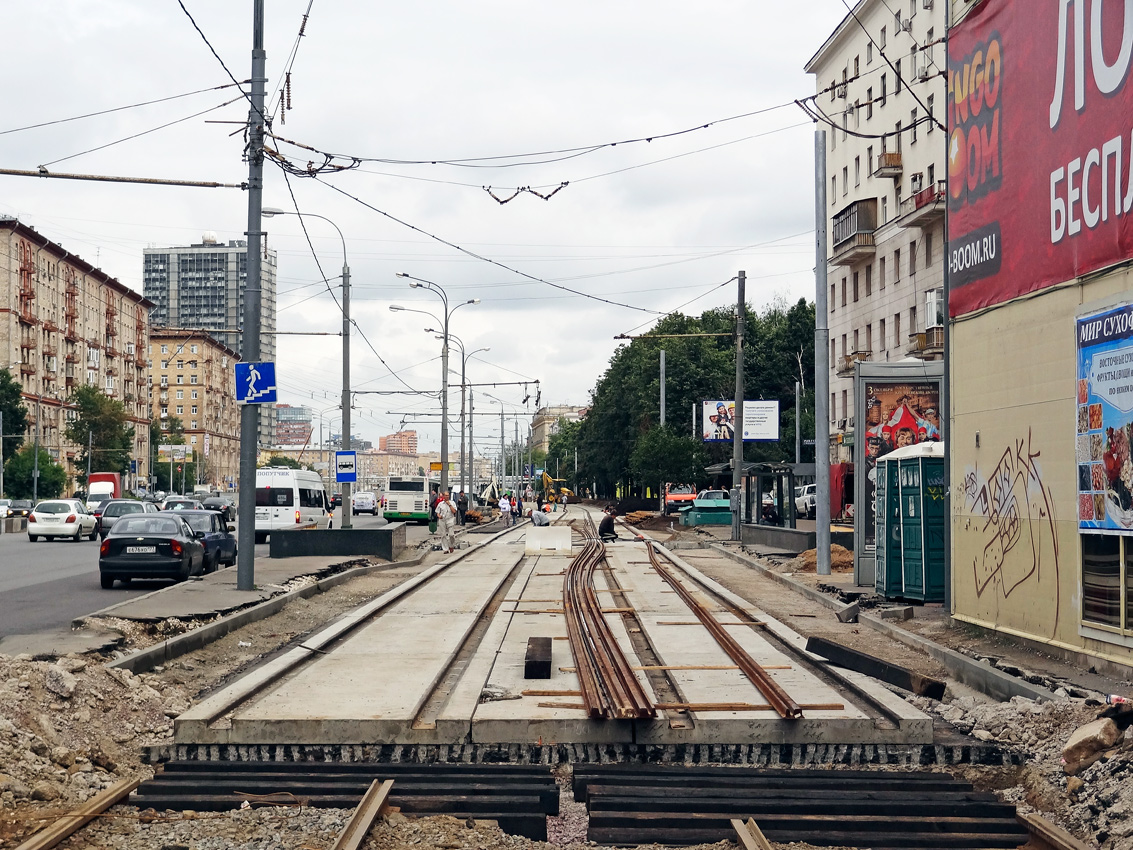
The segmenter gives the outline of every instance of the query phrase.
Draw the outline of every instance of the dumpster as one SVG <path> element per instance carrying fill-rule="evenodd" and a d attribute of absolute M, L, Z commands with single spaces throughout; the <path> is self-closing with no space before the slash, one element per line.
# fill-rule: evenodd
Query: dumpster
<path fill-rule="evenodd" d="M 876 507 L 877 534 L 876 589 L 881 596 L 923 602 L 940 602 L 944 600 L 945 563 L 944 539 L 945 501 L 943 444 L 923 443 L 896 450 L 878 459 Z"/>

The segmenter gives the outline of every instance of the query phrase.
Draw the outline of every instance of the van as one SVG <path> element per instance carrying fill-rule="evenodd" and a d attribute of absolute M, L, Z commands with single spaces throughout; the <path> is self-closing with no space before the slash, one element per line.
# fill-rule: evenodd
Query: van
<path fill-rule="evenodd" d="M 255 520 L 255 543 L 264 543 L 273 530 L 309 526 L 313 526 L 320 529 L 333 527 L 332 511 L 322 478 L 315 472 L 284 467 L 266 467 L 257 469 Z"/>

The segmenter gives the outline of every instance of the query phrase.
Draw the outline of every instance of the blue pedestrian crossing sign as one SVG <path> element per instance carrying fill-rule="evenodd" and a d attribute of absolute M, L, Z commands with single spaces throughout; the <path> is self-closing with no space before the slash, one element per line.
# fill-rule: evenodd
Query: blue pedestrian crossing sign
<path fill-rule="evenodd" d="M 275 404 L 277 400 L 275 362 L 245 363 L 237 362 L 235 366 L 235 390 L 237 401 L 242 404 Z"/>

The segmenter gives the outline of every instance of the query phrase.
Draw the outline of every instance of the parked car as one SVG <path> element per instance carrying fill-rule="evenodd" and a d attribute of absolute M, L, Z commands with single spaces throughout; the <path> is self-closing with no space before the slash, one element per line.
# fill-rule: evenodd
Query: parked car
<path fill-rule="evenodd" d="M 373 516 L 377 515 L 379 508 L 378 502 L 374 493 L 369 491 L 362 491 L 352 495 L 352 512 L 354 516 L 360 513 L 369 513 Z"/>
<path fill-rule="evenodd" d="M 122 499 L 120 500 L 113 500 L 105 504 L 99 517 L 99 534 L 104 540 L 111 528 L 121 517 L 143 513 L 158 513 L 158 508 L 151 502 Z"/>
<path fill-rule="evenodd" d="M 9 510 L 12 500 L 8 499 L 0 499 L 0 519 L 6 518 L 10 515 Z"/>
<path fill-rule="evenodd" d="M 29 541 L 34 543 L 40 538 L 69 537 L 77 542 L 84 536 L 93 541 L 97 535 L 98 520 L 86 508 L 80 500 L 61 499 L 57 500 L 44 500 L 35 506 L 28 516 L 28 531 Z"/>
<path fill-rule="evenodd" d="M 106 506 L 115 499 L 108 498 L 99 498 L 93 501 L 85 501 L 88 510 L 100 523 L 102 514 Z"/>
<path fill-rule="evenodd" d="M 335 492 L 331 497 L 331 505 L 332 509 L 336 508 L 340 508 L 342 505 L 342 496 L 341 492 Z"/>
<path fill-rule="evenodd" d="M 16 499 L 11 501 L 8 507 L 8 515 L 11 517 L 28 517 L 33 508 L 33 504 L 30 500 Z"/>
<path fill-rule="evenodd" d="M 237 552 L 237 541 L 231 530 L 235 528 L 227 523 L 219 512 L 211 510 L 183 510 L 177 514 L 188 523 L 197 538 L 204 544 L 206 549 L 205 572 L 214 572 L 219 565 L 230 566 L 236 564 Z"/>
<path fill-rule="evenodd" d="M 213 495 L 203 500 L 201 504 L 204 510 L 216 511 L 220 513 L 224 519 L 226 523 L 234 521 L 236 514 L 236 507 L 233 499 L 227 496 Z"/>
<path fill-rule="evenodd" d="M 100 546 L 99 568 L 101 586 L 105 589 L 111 588 L 117 579 L 126 583 L 135 578 L 171 578 L 181 581 L 205 571 L 206 547 L 179 513 L 167 513 L 131 515 L 118 520 Z"/>
<path fill-rule="evenodd" d="M 807 518 L 813 518 L 816 513 L 816 484 L 808 484 L 797 488 L 795 501 L 796 513 Z"/>
<path fill-rule="evenodd" d="M 166 511 L 197 510 L 204 509 L 202 504 L 199 500 L 183 497 L 172 497 L 166 499 L 161 505 L 161 510 Z"/>

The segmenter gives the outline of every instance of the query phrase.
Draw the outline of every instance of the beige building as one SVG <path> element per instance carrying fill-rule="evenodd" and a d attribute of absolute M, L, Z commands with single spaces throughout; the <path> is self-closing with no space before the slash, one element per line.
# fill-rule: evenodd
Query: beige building
<path fill-rule="evenodd" d="M 80 448 L 65 441 L 64 430 L 71 411 L 67 400 L 80 385 L 92 385 L 123 404 L 135 431 L 134 454 L 137 471 L 128 477 L 130 487 L 147 479 L 149 472 L 149 416 L 148 311 L 153 305 L 142 296 L 14 218 L 0 218 L 0 366 L 9 369 L 21 384 L 23 399 L 29 411 L 28 440 L 38 431 L 40 443 L 68 470 L 68 492 L 76 486 L 74 461 Z"/>
<path fill-rule="evenodd" d="M 854 409 L 854 363 L 858 361 L 892 362 L 908 358 L 937 359 L 943 358 L 944 328 L 943 294 L 946 155 L 945 108 L 945 2 L 860 0 L 804 68 L 816 78 L 817 97 L 811 105 L 823 121 L 827 139 L 825 184 L 827 195 L 829 349 L 831 461 L 851 461 L 855 430 L 864 430 L 864 420 Z"/>
<path fill-rule="evenodd" d="M 531 427 L 531 438 L 533 450 L 547 452 L 551 438 L 557 432 L 560 420 L 564 419 L 571 422 L 578 421 L 585 417 L 588 408 L 566 405 L 544 406 L 535 412 Z"/>
<path fill-rule="evenodd" d="M 379 437 L 379 443 L 378 448 L 384 451 L 395 452 L 400 454 L 411 455 L 417 454 L 418 446 L 417 432 L 413 430 L 403 430 L 391 435 Z"/>
<path fill-rule="evenodd" d="M 234 365 L 238 358 L 235 351 L 224 345 L 202 330 L 153 328 L 149 348 L 152 382 L 150 391 L 155 417 L 159 419 L 163 431 L 167 431 L 170 419 L 175 417 L 181 420 L 187 444 L 197 460 L 202 483 L 212 484 L 224 491 L 237 487 L 239 474 L 240 412 L 235 396 Z"/>

